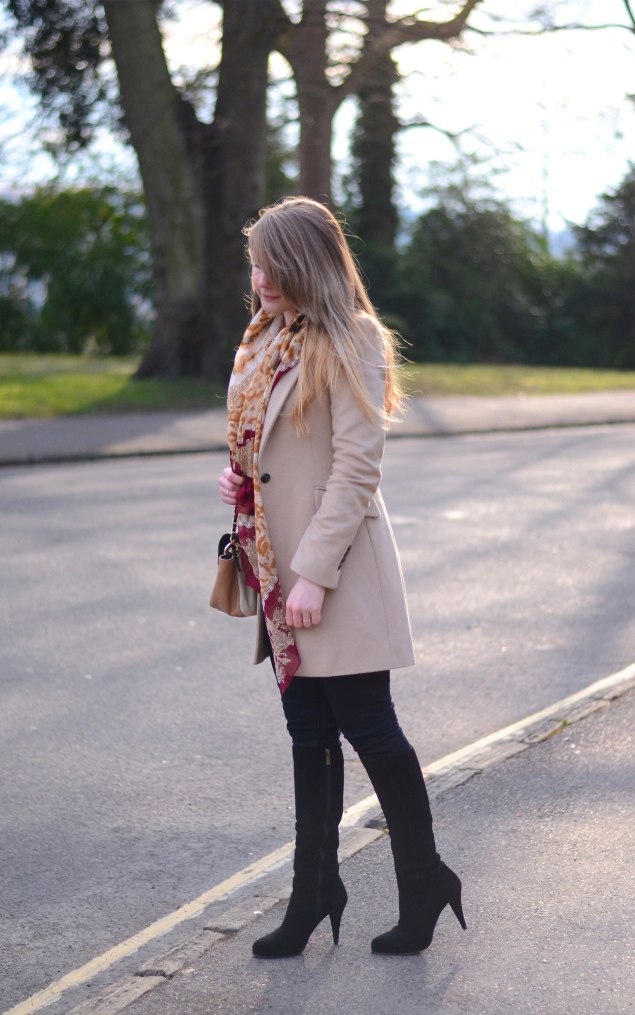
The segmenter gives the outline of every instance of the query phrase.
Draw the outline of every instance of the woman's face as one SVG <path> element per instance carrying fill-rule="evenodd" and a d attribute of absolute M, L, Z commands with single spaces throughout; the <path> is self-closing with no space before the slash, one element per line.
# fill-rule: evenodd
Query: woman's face
<path fill-rule="evenodd" d="M 259 296 L 264 310 L 271 316 L 284 314 L 287 325 L 297 313 L 296 309 L 283 298 L 256 262 L 252 262 L 251 278 L 253 287 Z"/>

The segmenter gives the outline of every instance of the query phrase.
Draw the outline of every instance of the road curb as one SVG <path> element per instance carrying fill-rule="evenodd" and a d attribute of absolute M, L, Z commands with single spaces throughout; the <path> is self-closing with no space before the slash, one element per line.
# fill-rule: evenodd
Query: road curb
<path fill-rule="evenodd" d="M 436 799 L 473 778 L 490 770 L 592 715 L 609 707 L 613 702 L 635 690 L 635 663 L 618 672 L 597 681 L 582 690 L 530 716 L 441 759 L 424 769 L 430 797 Z M 114 1015 L 123 1011 L 139 998 L 165 983 L 213 947 L 235 936 L 265 913 L 288 899 L 291 888 L 291 871 L 281 873 L 276 869 L 258 876 L 258 891 L 250 898 L 209 919 L 203 931 L 188 941 L 142 964 L 133 976 L 127 976 L 93 998 L 72 1009 L 66 1015 Z M 341 835 L 340 862 L 344 862 L 385 834 L 385 826 L 376 797 L 370 796 L 346 811 Z M 364 825 L 351 823 L 363 819 Z"/>
<path fill-rule="evenodd" d="M 39 466 L 44 465 L 59 465 L 76 464 L 105 461 L 113 461 L 142 458 L 172 457 L 227 452 L 227 444 L 221 442 L 202 447 L 195 446 L 179 448 L 151 449 L 142 449 L 130 451 L 109 451 L 60 455 L 33 455 L 11 458 L 0 459 L 0 468 L 4 469 Z"/>
<path fill-rule="evenodd" d="M 145 458 L 172 457 L 187 455 L 197 455 L 227 452 L 227 442 L 211 442 L 207 446 L 196 445 L 161 449 L 109 450 L 71 454 L 29 454 L 0 459 L 0 469 L 16 468 L 45 465 L 60 465 Z M 528 433 L 554 430 L 585 429 L 610 426 L 615 427 L 622 425 L 629 426 L 635 423 L 635 416 L 629 418 L 550 422 L 516 425 L 512 422 L 480 428 L 471 427 L 430 431 L 408 430 L 387 432 L 386 440 L 427 439 L 493 435 L 501 433 Z"/>

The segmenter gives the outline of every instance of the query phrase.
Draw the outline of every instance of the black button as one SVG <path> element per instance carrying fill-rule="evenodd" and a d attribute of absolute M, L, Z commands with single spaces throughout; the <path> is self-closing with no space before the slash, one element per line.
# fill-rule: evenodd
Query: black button
<path fill-rule="evenodd" d="M 269 482 L 271 477 L 269 473 L 265 473 L 260 477 L 261 483 L 267 483 Z"/>

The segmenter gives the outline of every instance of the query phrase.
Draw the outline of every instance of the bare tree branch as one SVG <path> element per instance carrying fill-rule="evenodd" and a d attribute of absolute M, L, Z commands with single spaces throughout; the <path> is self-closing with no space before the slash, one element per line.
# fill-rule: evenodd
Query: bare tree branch
<path fill-rule="evenodd" d="M 354 94 L 372 75 L 375 61 L 390 52 L 399 45 L 430 39 L 441 41 L 448 41 L 459 36 L 466 26 L 469 16 L 481 0 L 467 0 L 460 12 L 448 22 L 439 22 L 419 21 L 413 16 L 392 22 L 384 21 L 382 29 L 375 33 L 373 41 L 367 46 L 342 83 L 335 88 L 339 103 L 350 94 Z"/>
<path fill-rule="evenodd" d="M 468 127 L 455 132 L 443 128 L 424 118 L 416 118 L 416 119 L 406 122 L 400 124 L 399 129 L 400 132 L 413 128 L 426 127 L 430 128 L 443 135 L 453 142 L 458 141 L 464 134 L 468 134 L 472 132 L 473 128 Z"/>
<path fill-rule="evenodd" d="M 399 131 L 421 127 L 428 127 L 448 138 L 458 150 L 462 150 L 460 143 L 463 137 L 469 137 L 478 141 L 498 155 L 507 154 L 511 150 L 525 152 L 525 147 L 519 142 L 511 142 L 506 150 L 495 144 L 492 140 L 482 133 L 473 125 L 457 131 L 451 131 L 436 124 L 424 118 L 417 118 L 399 125 Z"/>
<path fill-rule="evenodd" d="M 633 31 L 635 31 L 635 16 L 630 0 L 624 0 L 624 4 L 632 24 Z"/>
<path fill-rule="evenodd" d="M 512 29 L 501 31 L 493 31 L 477 28 L 471 25 L 465 25 L 465 31 L 484 37 L 501 37 L 512 36 L 535 37 L 567 31 L 594 31 L 617 28 L 624 29 L 632 33 L 635 29 L 623 23 L 605 23 L 597 25 L 589 25 L 578 23 L 561 25 L 550 25 L 536 30 Z"/>
<path fill-rule="evenodd" d="M 447 22 L 440 22 L 420 21 L 413 15 L 391 22 L 386 23 L 390 34 L 396 41 L 392 42 L 390 49 L 402 43 L 418 41 L 424 39 L 437 39 L 443 41 L 453 38 L 460 34 L 473 10 L 483 0 L 466 0 L 462 9 L 454 18 Z"/>
<path fill-rule="evenodd" d="M 390 21 L 386 14 L 387 0 L 364 0 L 365 14 L 346 16 L 350 24 L 363 23 L 368 28 L 359 49 L 344 46 L 332 57 L 329 51 L 328 41 L 333 29 L 327 0 L 303 0 L 301 21 L 293 23 L 282 8 L 281 0 L 271 0 L 276 26 L 276 40 L 273 46 L 290 64 L 296 82 L 301 124 L 299 151 L 300 167 L 300 188 L 303 193 L 328 199 L 331 175 L 330 153 L 333 116 L 341 102 L 349 95 L 356 94 L 373 80 L 374 75 L 397 46 L 429 39 L 447 42 L 461 34 L 471 13 L 482 0 L 463 0 L 460 12 L 446 22 L 423 21 L 413 15 Z M 337 85 L 331 79 L 336 75 L 339 80 Z"/>

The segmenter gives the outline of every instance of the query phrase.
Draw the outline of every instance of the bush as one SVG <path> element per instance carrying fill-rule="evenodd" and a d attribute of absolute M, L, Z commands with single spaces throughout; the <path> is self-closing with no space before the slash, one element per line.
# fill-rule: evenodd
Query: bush
<path fill-rule="evenodd" d="M 417 222 L 395 273 L 392 291 L 384 301 L 387 314 L 403 318 L 407 327 L 406 336 L 412 347 L 409 355 L 416 360 L 497 363 L 521 362 L 554 364 L 568 362 L 569 332 L 564 308 L 576 274 L 570 263 L 556 262 L 545 253 L 539 237 L 525 224 L 517 221 L 503 204 L 484 207 L 468 203 L 462 208 L 443 206 L 430 209 Z"/>
<path fill-rule="evenodd" d="M 110 187 L 58 191 L 47 187 L 15 202 L 0 201 L 0 350 L 80 352 L 88 348 L 101 354 L 139 352 L 146 342 L 152 307 L 151 265 L 147 224 L 139 195 L 119 192 Z"/>
<path fill-rule="evenodd" d="M 619 187 L 603 196 L 586 226 L 573 229 L 577 246 L 564 260 L 555 259 L 546 251 L 543 239 L 531 226 L 516 219 L 508 205 L 490 195 L 475 197 L 469 186 L 446 185 L 427 192 L 436 203 L 415 222 L 404 247 L 398 251 L 374 248 L 369 244 L 358 256 L 370 284 L 370 294 L 388 325 L 398 328 L 408 343 L 407 356 L 415 361 L 473 363 L 515 363 L 633 369 L 635 322 L 635 166 Z"/>
<path fill-rule="evenodd" d="M 633 369 L 635 352 L 635 166 L 631 165 L 625 177 L 617 188 L 602 195 L 586 226 L 575 229 L 578 245 L 579 277 L 568 307 L 584 347 L 588 349 L 594 365 Z"/>

